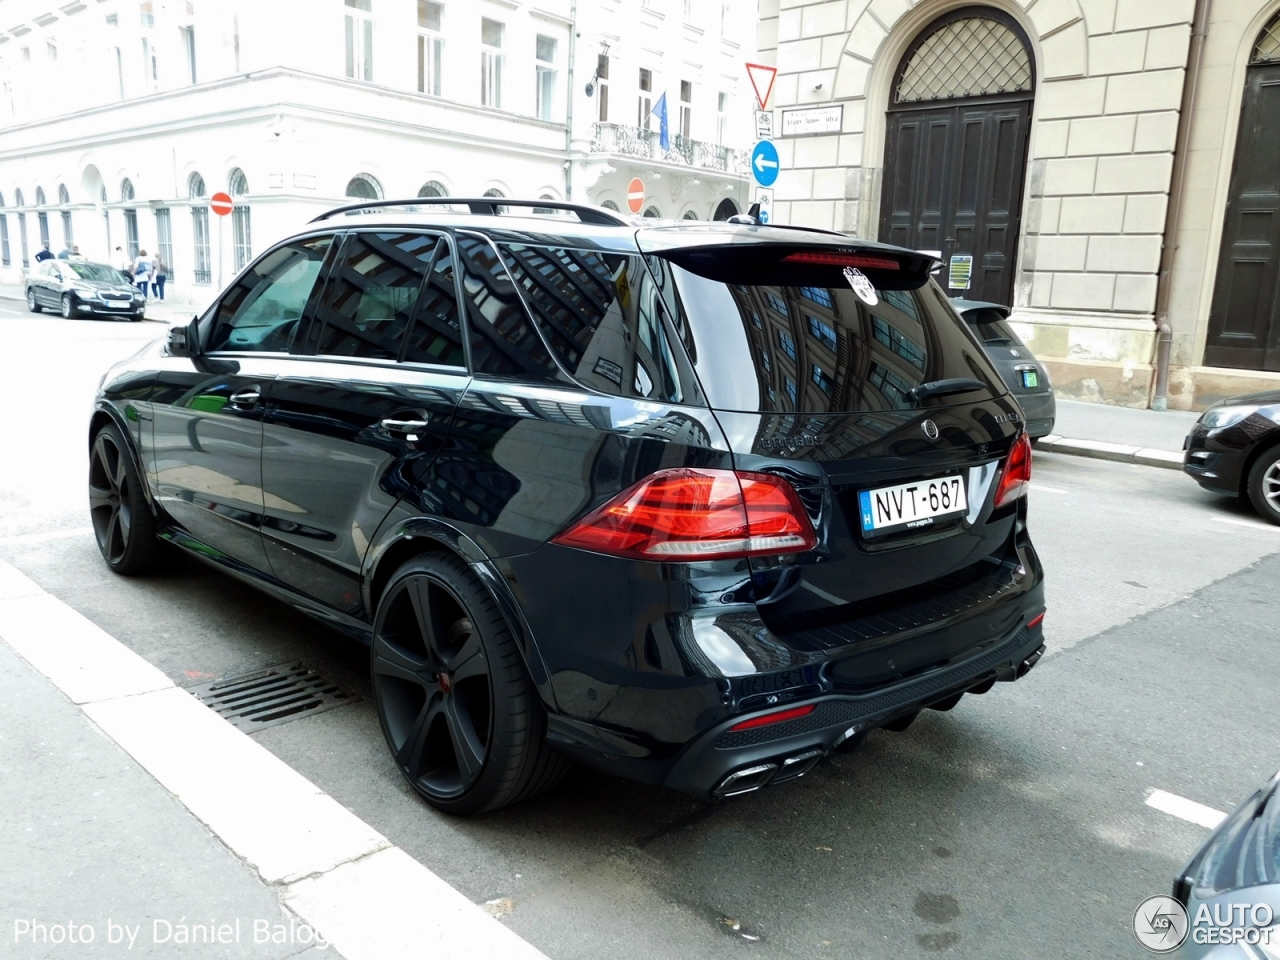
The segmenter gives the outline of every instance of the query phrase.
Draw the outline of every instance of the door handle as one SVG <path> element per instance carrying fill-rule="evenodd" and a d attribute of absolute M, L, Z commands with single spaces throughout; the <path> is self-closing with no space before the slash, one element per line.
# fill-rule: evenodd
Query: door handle
<path fill-rule="evenodd" d="M 261 397 L 261 388 L 255 385 L 244 389 L 230 395 L 228 401 L 231 406 L 244 407 L 251 407 L 257 404 Z"/>
<path fill-rule="evenodd" d="M 426 430 L 428 423 L 427 419 L 400 419 L 392 417 L 380 420 L 381 426 L 392 434 L 407 434 L 411 436 Z"/>

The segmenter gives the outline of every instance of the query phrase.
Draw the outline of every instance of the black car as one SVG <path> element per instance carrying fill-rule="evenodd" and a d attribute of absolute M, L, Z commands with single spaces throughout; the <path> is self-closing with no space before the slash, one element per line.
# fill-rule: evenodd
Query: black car
<path fill-rule="evenodd" d="M 924 707 L 947 710 L 963 696 L 1024 675 L 1042 655 L 1043 572 L 1026 527 L 1030 450 L 1017 403 L 928 273 L 933 261 L 909 251 L 822 232 L 726 223 L 646 225 L 594 207 L 502 200 L 362 204 L 335 210 L 250 264 L 202 317 L 105 375 L 89 430 L 91 517 L 105 561 L 118 573 L 140 573 L 156 560 L 158 537 L 370 644 L 375 703 L 396 765 L 432 805 L 455 814 L 496 808 L 550 787 L 572 762 L 719 799 L 799 777 L 835 748 L 850 749 L 872 728 L 904 729 Z"/>
<path fill-rule="evenodd" d="M 1007 322 L 1010 312 L 1010 307 L 998 303 L 953 299 L 952 304 L 978 337 L 1004 382 L 1017 399 L 1026 417 L 1026 428 L 1030 439 L 1035 440 L 1052 433 L 1056 415 L 1056 403 L 1048 371 L 1033 355 Z"/>
<path fill-rule="evenodd" d="M 47 259 L 36 266 L 26 280 L 26 296 L 28 309 L 37 313 L 46 308 L 59 311 L 64 318 L 88 315 L 120 316 L 136 321 L 143 320 L 146 302 L 145 296 L 126 280 L 119 270 L 104 264 L 80 260 Z"/>
<path fill-rule="evenodd" d="M 1202 487 L 1216 493 L 1247 498 L 1262 518 L 1280 525 L 1280 390 L 1228 398 L 1208 408 L 1199 419 L 1184 442 L 1184 471 L 1198 481 Z"/>

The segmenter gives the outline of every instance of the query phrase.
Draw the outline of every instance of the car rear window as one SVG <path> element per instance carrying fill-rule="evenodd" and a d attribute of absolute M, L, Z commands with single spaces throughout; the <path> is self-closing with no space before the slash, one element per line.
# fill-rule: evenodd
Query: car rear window
<path fill-rule="evenodd" d="M 999 346 L 1003 345 L 1022 346 L 1021 341 L 1010 327 L 1001 312 L 990 308 L 979 308 L 966 311 L 962 314 L 963 318 L 981 342 L 985 345 Z"/>
<path fill-rule="evenodd" d="M 813 262 L 787 262 L 788 250 L 739 248 L 671 252 L 650 259 L 659 271 L 670 271 L 678 297 L 681 329 L 708 402 L 715 409 L 760 412 L 839 413 L 911 408 L 981 398 L 979 393 L 916 402 L 909 393 L 920 384 L 951 378 L 974 378 L 988 385 L 988 396 L 1004 393 L 997 374 L 928 275 L 885 257 L 815 255 Z"/>

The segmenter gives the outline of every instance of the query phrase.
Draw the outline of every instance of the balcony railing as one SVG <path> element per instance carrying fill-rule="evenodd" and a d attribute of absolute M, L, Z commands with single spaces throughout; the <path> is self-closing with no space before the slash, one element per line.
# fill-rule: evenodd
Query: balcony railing
<path fill-rule="evenodd" d="M 619 154 L 625 156 L 683 164 L 701 169 L 718 171 L 744 177 L 749 174 L 749 158 L 746 152 L 677 135 L 670 137 L 670 150 L 661 150 L 659 131 L 613 123 L 595 123 L 590 152 Z"/>

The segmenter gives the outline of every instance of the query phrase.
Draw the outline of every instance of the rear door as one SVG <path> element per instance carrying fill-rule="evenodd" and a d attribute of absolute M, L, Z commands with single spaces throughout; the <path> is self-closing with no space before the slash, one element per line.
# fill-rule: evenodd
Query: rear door
<path fill-rule="evenodd" d="M 992 496 L 999 465 L 1021 428 L 1020 413 L 977 341 L 948 307 L 941 290 L 907 259 L 826 250 L 813 262 L 786 262 L 795 250 L 737 248 L 671 254 L 650 262 L 671 274 L 700 381 L 734 451 L 737 468 L 783 475 L 798 487 L 821 539 L 813 553 L 751 559 L 757 599 L 766 621 L 778 636 L 798 646 L 840 646 L 858 636 L 830 625 L 887 614 L 874 630 L 892 632 L 944 616 L 941 607 L 895 621 L 889 613 L 918 592 L 923 599 L 996 576 L 1016 522 L 1012 508 L 993 511 Z M 910 657 L 936 658 L 938 650 L 917 650 Z M 889 657 L 893 669 L 903 668 L 902 658 Z"/>
<path fill-rule="evenodd" d="M 270 572 L 260 534 L 263 509 L 262 468 L 262 417 L 266 395 L 301 324 L 334 238 L 330 234 L 287 243 L 268 252 L 244 273 L 200 322 L 203 349 L 197 357 L 161 357 L 153 397 L 153 447 L 155 484 L 162 509 L 188 533 L 214 552 L 262 573 Z"/>
<path fill-rule="evenodd" d="M 348 232 L 305 336 L 272 385 L 265 412 L 262 460 L 265 549 L 276 577 L 339 612 L 363 617 L 359 574 L 367 546 L 392 506 L 421 479 L 446 442 L 458 400 L 468 383 L 456 295 L 453 250 L 447 238 L 435 232 L 386 229 Z"/>

